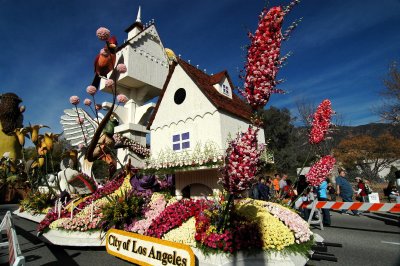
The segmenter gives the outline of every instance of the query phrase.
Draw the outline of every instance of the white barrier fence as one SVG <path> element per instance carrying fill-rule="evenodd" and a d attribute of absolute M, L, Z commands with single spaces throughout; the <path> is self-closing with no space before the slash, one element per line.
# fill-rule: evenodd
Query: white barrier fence
<path fill-rule="evenodd" d="M 12 218 L 10 210 L 9 212 L 8 210 L 2 221 L 0 225 L 0 230 L 1 232 L 6 231 L 8 241 L 6 242 L 0 242 L 0 247 L 7 247 L 8 245 L 9 255 L 9 265 L 16 266 L 20 266 L 25 265 L 25 259 L 22 255 L 19 245 L 16 232 L 14 226 L 12 222 Z"/>

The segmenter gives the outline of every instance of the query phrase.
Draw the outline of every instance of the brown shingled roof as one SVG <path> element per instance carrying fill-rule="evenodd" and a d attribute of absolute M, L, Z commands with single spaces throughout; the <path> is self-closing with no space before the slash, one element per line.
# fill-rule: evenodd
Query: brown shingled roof
<path fill-rule="evenodd" d="M 213 85 L 219 82 L 226 76 L 230 85 L 233 91 L 233 85 L 227 71 L 223 71 L 211 76 L 205 73 L 181 59 L 178 59 L 178 63 L 193 81 L 210 101 L 214 105 L 220 110 L 227 112 L 245 120 L 250 121 L 252 113 L 250 106 L 243 101 L 232 91 L 232 99 L 223 95 L 216 90 Z M 160 95 L 156 106 L 151 117 L 147 128 L 150 129 L 157 112 L 162 99 L 171 77 L 175 68 L 174 64 L 170 69 L 170 70 L 163 88 L 161 95 Z"/>

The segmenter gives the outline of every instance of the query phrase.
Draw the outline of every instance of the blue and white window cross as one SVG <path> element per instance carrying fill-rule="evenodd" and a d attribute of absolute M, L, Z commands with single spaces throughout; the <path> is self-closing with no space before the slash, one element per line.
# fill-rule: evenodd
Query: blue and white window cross
<path fill-rule="evenodd" d="M 185 133 L 173 135 L 172 139 L 173 145 L 173 150 L 176 151 L 182 150 L 190 148 L 190 137 L 189 132 L 185 132 Z"/>
<path fill-rule="evenodd" d="M 223 92 L 225 95 L 229 95 L 229 87 L 227 85 L 223 84 L 222 85 Z"/>

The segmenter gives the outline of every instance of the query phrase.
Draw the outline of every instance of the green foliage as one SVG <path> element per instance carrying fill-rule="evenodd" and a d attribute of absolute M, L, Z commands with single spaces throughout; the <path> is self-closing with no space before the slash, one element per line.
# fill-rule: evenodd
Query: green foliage
<path fill-rule="evenodd" d="M 20 205 L 21 211 L 28 211 L 34 214 L 39 214 L 44 213 L 47 208 L 52 207 L 52 194 L 50 193 L 44 193 L 36 192 L 34 193 L 29 193 L 26 198 L 20 201 Z"/>
<path fill-rule="evenodd" d="M 121 196 L 115 195 L 117 196 L 110 197 L 106 196 L 109 202 L 102 208 L 102 212 L 103 216 L 101 221 L 102 225 L 102 230 L 105 231 L 109 230 L 110 228 L 123 229 L 124 225 L 131 224 L 132 220 L 141 216 L 142 208 L 145 202 L 143 198 L 127 191 L 123 191 Z"/>
<path fill-rule="evenodd" d="M 265 135 L 265 138 L 268 142 L 268 149 L 274 154 L 275 170 L 281 172 L 286 172 L 296 176 L 296 169 L 298 165 L 297 156 L 298 151 L 295 145 L 298 138 L 297 137 L 294 131 L 294 126 L 292 123 L 293 119 L 289 110 L 285 108 L 281 109 L 274 107 L 270 107 L 268 110 L 262 110 L 259 114 L 262 118 L 264 126 L 263 127 Z"/>

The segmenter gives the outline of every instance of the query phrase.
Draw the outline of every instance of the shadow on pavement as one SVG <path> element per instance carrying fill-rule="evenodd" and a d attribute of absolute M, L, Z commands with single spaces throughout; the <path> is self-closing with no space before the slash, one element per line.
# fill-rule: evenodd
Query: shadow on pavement
<path fill-rule="evenodd" d="M 30 242 L 35 245 L 39 245 L 39 244 L 43 243 L 40 239 L 28 231 L 27 231 L 21 227 L 14 224 L 15 230 L 16 228 L 17 235 L 21 235 L 24 238 Z M 34 232 L 36 232 L 35 230 Z"/>
<path fill-rule="evenodd" d="M 400 235 L 400 232 L 392 231 L 379 230 L 375 230 L 363 228 L 346 227 L 338 226 L 330 226 L 330 228 L 335 228 L 348 230 L 363 231 L 370 232 L 385 233 L 392 234 L 396 234 Z"/>
<path fill-rule="evenodd" d="M 49 251 L 56 257 L 56 261 L 54 262 L 50 262 L 42 265 L 58 265 L 56 266 L 63 265 L 74 266 L 78 266 L 79 264 L 74 261 L 73 258 L 78 256 L 81 254 L 80 252 L 69 255 L 64 249 L 63 247 L 51 245 L 52 244 L 45 244 Z"/>
<path fill-rule="evenodd" d="M 383 213 L 374 213 L 372 214 L 368 213 L 364 213 L 364 215 L 365 217 L 381 221 L 385 222 L 386 225 L 399 226 L 400 226 L 400 220 L 396 220 L 393 216 L 386 215 Z M 396 218 L 398 219 L 400 218 Z"/>

